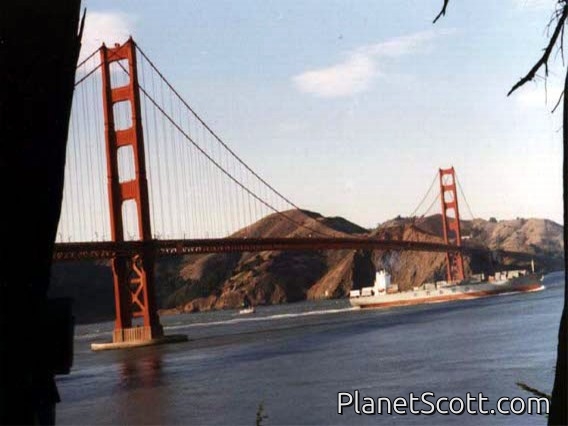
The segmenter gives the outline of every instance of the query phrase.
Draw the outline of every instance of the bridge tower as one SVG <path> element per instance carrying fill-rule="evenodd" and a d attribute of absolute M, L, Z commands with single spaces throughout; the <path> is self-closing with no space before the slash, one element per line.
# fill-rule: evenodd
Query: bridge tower
<path fill-rule="evenodd" d="M 112 261 L 116 317 L 113 338 L 114 343 L 150 340 L 162 337 L 163 331 L 157 313 L 154 285 L 154 254 L 150 244 L 152 239 L 147 178 L 136 59 L 136 49 L 134 41 L 130 38 L 125 44 L 110 48 L 103 45 L 100 49 L 106 152 L 111 234 L 113 242 L 124 242 L 125 236 L 123 209 L 126 202 L 134 202 L 137 220 L 138 240 L 145 242 L 139 252 L 115 257 Z M 130 128 L 116 129 L 115 106 L 123 102 L 125 107 L 130 113 Z M 132 179 L 126 180 L 122 178 L 118 159 L 127 155 L 134 166 L 135 175 Z M 117 79 L 116 70 L 111 74 L 111 66 L 114 62 L 128 73 L 128 82 L 124 85 L 115 87 L 112 79 Z M 142 324 L 135 325 L 136 318 L 142 318 Z"/>
<path fill-rule="evenodd" d="M 441 196 L 442 220 L 444 240 L 445 244 L 451 244 L 459 247 L 462 245 L 460 221 L 455 174 L 455 169 L 452 167 L 448 169 L 439 169 L 439 176 Z M 464 266 L 462 252 L 447 252 L 446 257 L 447 261 L 446 268 L 447 282 L 460 281 L 464 279 Z"/>

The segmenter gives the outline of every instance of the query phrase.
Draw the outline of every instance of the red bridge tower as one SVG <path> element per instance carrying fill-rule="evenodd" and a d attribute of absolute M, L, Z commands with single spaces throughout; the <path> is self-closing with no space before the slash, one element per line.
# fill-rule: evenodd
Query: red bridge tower
<path fill-rule="evenodd" d="M 460 220 L 456 187 L 455 171 L 453 167 L 449 169 L 439 169 L 439 176 L 440 184 L 444 243 L 451 244 L 460 247 L 462 243 L 461 236 Z M 446 252 L 447 264 L 447 281 L 450 282 L 460 281 L 464 279 L 464 268 L 462 252 Z"/>
<path fill-rule="evenodd" d="M 126 202 L 134 201 L 136 208 L 138 239 L 148 243 L 140 252 L 125 256 L 116 257 L 112 261 L 116 318 L 113 339 L 114 343 L 150 340 L 162 337 L 163 331 L 157 314 L 154 285 L 154 255 L 151 245 L 152 241 L 147 180 L 136 61 L 136 46 L 130 38 L 124 45 L 110 48 L 103 45 L 100 50 L 103 92 L 103 98 L 110 220 L 112 241 L 121 242 L 125 240 L 124 231 L 123 208 Z M 123 102 L 129 105 L 131 127 L 117 130 L 115 124 L 114 106 Z M 121 179 L 118 159 L 121 155 L 130 156 L 130 163 L 134 165 L 135 177 L 129 180 Z M 111 64 L 116 62 L 119 67 L 124 63 L 124 69 L 129 75 L 128 83 L 119 87 L 115 87 L 112 80 L 117 77 L 115 71 L 111 76 Z M 142 318 L 142 325 L 135 325 L 133 319 Z"/>

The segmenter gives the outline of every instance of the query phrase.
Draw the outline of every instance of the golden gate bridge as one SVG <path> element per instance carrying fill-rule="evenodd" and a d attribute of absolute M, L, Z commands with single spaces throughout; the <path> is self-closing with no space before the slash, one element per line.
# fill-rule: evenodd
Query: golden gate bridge
<path fill-rule="evenodd" d="M 92 259 L 110 259 L 113 273 L 116 318 L 113 339 L 114 343 L 156 340 L 164 334 L 158 317 L 154 291 L 154 265 L 156 257 L 219 252 L 239 252 L 277 250 L 323 250 L 327 249 L 382 250 L 412 250 L 447 253 L 447 281 L 464 280 L 463 252 L 487 250 L 462 245 L 455 169 L 440 169 L 434 182 L 439 183 L 444 243 L 381 239 L 365 235 L 349 235 L 298 222 L 289 212 L 301 209 L 261 177 L 218 136 L 182 97 L 137 44 L 130 38 L 125 44 L 110 48 L 104 45 L 77 65 L 75 90 L 67 150 L 64 195 L 54 257 L 55 261 L 76 261 Z M 256 235 L 251 225 L 270 215 L 307 231 L 309 236 L 287 237 L 270 234 Z M 501 252 L 506 255 L 527 255 Z"/>

